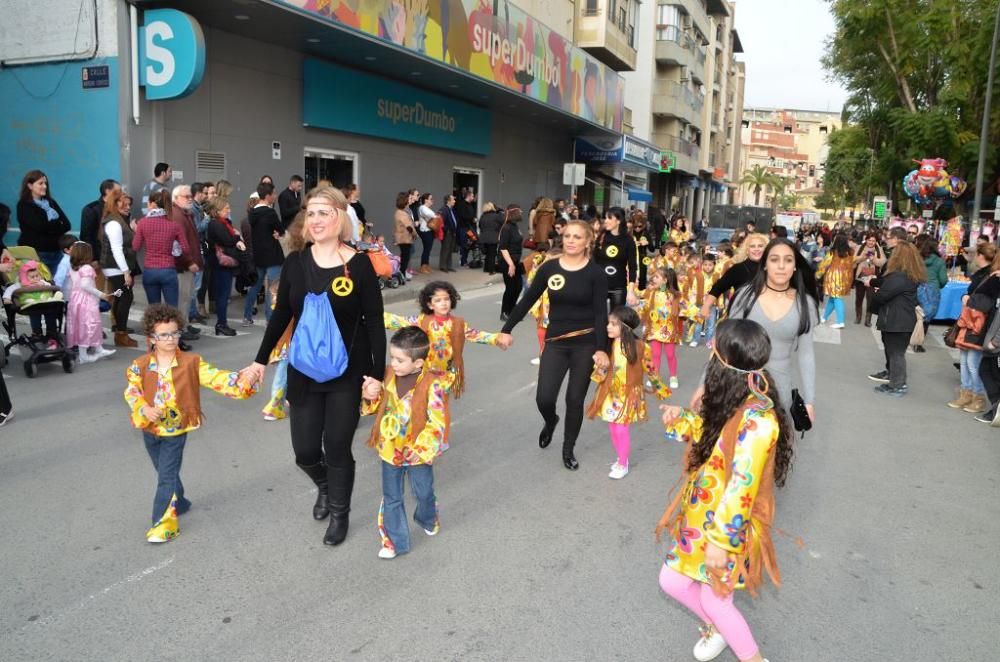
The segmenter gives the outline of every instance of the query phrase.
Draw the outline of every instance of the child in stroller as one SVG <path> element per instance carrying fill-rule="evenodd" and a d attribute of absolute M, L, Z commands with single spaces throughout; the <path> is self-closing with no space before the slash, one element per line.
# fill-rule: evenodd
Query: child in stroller
<path fill-rule="evenodd" d="M 66 373 L 73 372 L 73 356 L 66 348 L 62 331 L 66 308 L 66 303 L 59 288 L 46 278 L 49 274 L 46 266 L 36 259 L 37 255 L 32 248 L 16 247 L 9 252 L 17 264 L 15 281 L 5 288 L 2 296 L 6 317 L 4 325 L 10 341 L 4 345 L 4 361 L 14 345 L 26 347 L 30 353 L 24 361 L 24 370 L 28 377 L 36 376 L 38 363 L 61 361 Z M 16 315 L 26 316 L 30 319 L 31 335 L 17 334 Z M 17 258 L 18 253 L 22 255 L 21 259 Z"/>
<path fill-rule="evenodd" d="M 399 256 L 392 253 L 386 244 L 384 235 L 379 235 L 376 237 L 369 236 L 369 239 L 374 239 L 374 243 L 369 246 L 371 250 L 376 250 L 384 254 L 388 259 L 392 267 L 392 275 L 388 278 L 379 278 L 380 289 L 384 289 L 387 287 L 394 289 L 406 283 L 406 278 L 400 269 L 401 260 Z"/>
<path fill-rule="evenodd" d="M 478 234 L 472 229 L 467 229 L 465 238 L 467 250 L 467 267 L 474 269 L 483 269 L 484 257 L 480 246 Z"/>

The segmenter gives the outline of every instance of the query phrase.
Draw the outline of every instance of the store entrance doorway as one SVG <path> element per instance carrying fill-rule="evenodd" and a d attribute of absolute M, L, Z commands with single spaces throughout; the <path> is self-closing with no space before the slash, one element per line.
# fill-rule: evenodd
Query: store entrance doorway
<path fill-rule="evenodd" d="M 344 152 L 319 148 L 306 148 L 304 156 L 304 169 L 305 189 L 309 190 L 316 186 L 320 180 L 328 180 L 337 188 L 342 188 L 352 183 L 358 184 L 358 174 L 357 169 L 358 157 L 357 153 Z"/>
<path fill-rule="evenodd" d="M 453 170 L 453 191 L 457 200 L 463 199 L 464 191 L 471 190 L 476 196 L 475 202 L 477 217 L 479 216 L 481 210 L 482 198 L 482 170 L 469 168 L 455 167 Z"/>

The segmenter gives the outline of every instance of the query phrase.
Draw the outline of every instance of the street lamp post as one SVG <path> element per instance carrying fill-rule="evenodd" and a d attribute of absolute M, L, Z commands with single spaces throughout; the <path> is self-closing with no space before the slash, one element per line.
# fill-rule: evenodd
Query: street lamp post
<path fill-rule="evenodd" d="M 988 140 L 995 67 L 997 54 L 997 43 L 1000 38 L 1000 5 L 998 5 L 989 66 L 984 111 L 980 139 L 979 157 L 975 184 L 973 216 L 970 223 L 979 221 L 982 204 L 982 199 Z M 998 201 L 1000 201 L 1000 191 L 998 191 Z"/>

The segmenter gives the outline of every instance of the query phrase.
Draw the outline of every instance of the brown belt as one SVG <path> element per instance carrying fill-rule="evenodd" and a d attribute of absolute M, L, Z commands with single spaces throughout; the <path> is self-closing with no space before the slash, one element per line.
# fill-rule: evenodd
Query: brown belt
<path fill-rule="evenodd" d="M 585 335 L 593 332 L 595 330 L 592 328 L 588 328 L 570 332 L 554 337 L 545 339 L 545 343 L 568 339 Z"/>

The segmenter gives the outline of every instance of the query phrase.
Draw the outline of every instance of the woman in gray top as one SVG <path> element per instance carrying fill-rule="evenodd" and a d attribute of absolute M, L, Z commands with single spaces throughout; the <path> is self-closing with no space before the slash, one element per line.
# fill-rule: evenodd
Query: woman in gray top
<path fill-rule="evenodd" d="M 767 245 L 760 261 L 761 268 L 752 281 L 737 292 L 730 305 L 729 317 L 750 319 L 764 326 L 771 341 L 772 349 L 769 361 L 765 367 L 774 380 L 783 406 L 790 410 L 793 383 L 793 357 L 798 364 L 799 374 L 799 391 L 805 403 L 811 420 L 815 421 L 815 361 L 811 329 L 818 323 L 818 310 L 815 277 L 811 267 L 790 240 L 776 237 Z M 703 387 L 699 387 L 692 398 L 692 403 L 700 401 Z"/>

